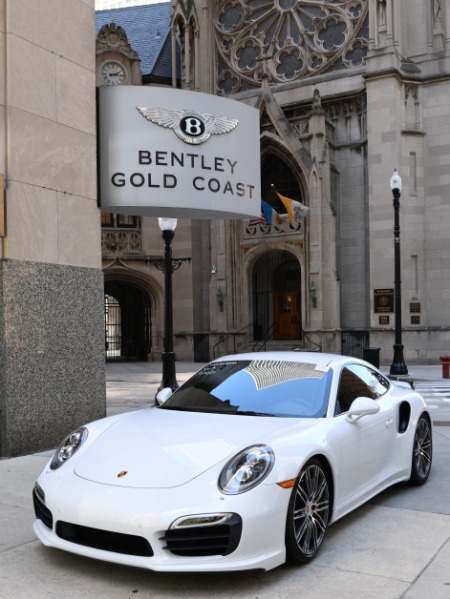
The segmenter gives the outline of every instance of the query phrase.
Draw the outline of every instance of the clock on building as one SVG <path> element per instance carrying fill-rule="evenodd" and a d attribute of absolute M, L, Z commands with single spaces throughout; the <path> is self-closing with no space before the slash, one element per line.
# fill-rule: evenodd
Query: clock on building
<path fill-rule="evenodd" d="M 109 60 L 103 64 L 101 68 L 101 77 L 104 84 L 109 85 L 119 85 L 127 83 L 127 73 L 125 68 L 120 62 L 113 60 Z"/>

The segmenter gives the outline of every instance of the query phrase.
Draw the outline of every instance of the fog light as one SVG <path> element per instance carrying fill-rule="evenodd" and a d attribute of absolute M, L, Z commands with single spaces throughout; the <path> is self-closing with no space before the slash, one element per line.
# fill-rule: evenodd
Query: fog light
<path fill-rule="evenodd" d="M 231 518 L 233 514 L 231 513 L 222 513 L 218 514 L 202 514 L 185 517 L 180 518 L 173 522 L 170 528 L 194 527 L 199 526 L 208 526 L 212 525 L 223 524 Z"/>

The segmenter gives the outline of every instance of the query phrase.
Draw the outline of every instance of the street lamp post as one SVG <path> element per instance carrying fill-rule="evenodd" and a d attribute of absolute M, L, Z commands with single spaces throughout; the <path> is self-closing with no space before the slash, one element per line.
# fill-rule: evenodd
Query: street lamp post
<path fill-rule="evenodd" d="M 172 242 L 177 224 L 177 218 L 163 218 L 159 217 L 158 222 L 165 245 L 164 257 L 160 257 L 144 256 L 146 264 L 154 264 L 158 270 L 164 273 L 164 333 L 163 352 L 161 356 L 162 362 L 162 381 L 158 391 L 164 388 L 171 388 L 173 391 L 179 387 L 178 383 L 176 379 L 175 364 L 176 356 L 173 347 L 173 309 L 172 286 L 172 273 L 179 268 L 185 262 L 191 262 L 191 257 L 175 258 L 172 257 Z"/>
<path fill-rule="evenodd" d="M 177 224 L 177 219 L 171 218 L 158 218 L 158 222 L 165 245 L 164 260 L 164 276 L 165 292 L 164 315 L 164 350 L 162 354 L 162 377 L 161 388 L 165 388 L 170 387 L 173 391 L 179 387 L 176 378 L 175 361 L 176 357 L 173 347 L 173 309 L 172 286 L 172 274 L 173 270 L 172 259 L 172 242 Z"/>
<path fill-rule="evenodd" d="M 400 200 L 402 185 L 402 181 L 396 168 L 394 172 L 390 180 L 390 184 L 393 195 L 393 202 L 395 219 L 394 222 L 394 239 L 395 281 L 395 342 L 393 346 L 394 353 L 393 357 L 393 361 L 390 368 L 390 375 L 408 375 L 408 369 L 405 363 L 403 353 L 402 333 L 401 292 L 401 271 L 400 248 L 400 222 L 399 218 Z"/>

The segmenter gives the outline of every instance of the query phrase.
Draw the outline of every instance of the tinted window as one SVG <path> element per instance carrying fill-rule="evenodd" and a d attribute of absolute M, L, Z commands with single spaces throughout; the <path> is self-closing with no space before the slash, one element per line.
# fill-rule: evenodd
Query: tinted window
<path fill-rule="evenodd" d="M 314 364 L 276 360 L 256 360 L 252 361 L 215 362 L 207 365 L 177 390 L 160 408 L 230 414 L 289 417 L 318 418 L 325 416 L 327 411 L 331 373 L 328 369 L 322 369 Z"/>
<path fill-rule="evenodd" d="M 348 411 L 352 402 L 358 397 L 363 396 L 376 400 L 386 392 L 390 385 L 387 379 L 375 371 L 363 365 L 357 364 L 353 364 L 343 369 L 340 380 L 337 397 L 336 414 Z"/>

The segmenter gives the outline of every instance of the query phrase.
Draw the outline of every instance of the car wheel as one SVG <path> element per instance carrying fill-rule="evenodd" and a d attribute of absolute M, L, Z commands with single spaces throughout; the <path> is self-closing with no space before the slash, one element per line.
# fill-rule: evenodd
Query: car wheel
<path fill-rule="evenodd" d="M 412 458 L 412 465 L 411 476 L 409 481 L 411 484 L 418 485 L 424 484 L 427 480 L 431 469 L 432 457 L 432 438 L 431 425 L 429 419 L 423 415 L 420 418 L 417 424 L 414 438 Z"/>
<path fill-rule="evenodd" d="M 286 532 L 286 560 L 291 563 L 306 563 L 313 559 L 319 551 L 325 536 L 330 516 L 330 486 L 328 474 L 320 460 L 313 458 L 304 466 L 299 475 L 294 486 L 288 509 Z"/>

